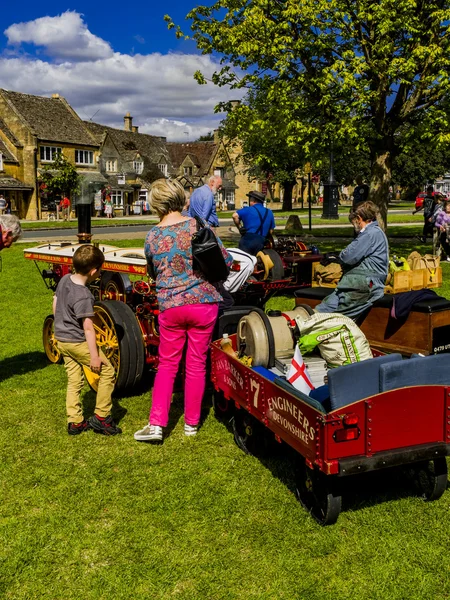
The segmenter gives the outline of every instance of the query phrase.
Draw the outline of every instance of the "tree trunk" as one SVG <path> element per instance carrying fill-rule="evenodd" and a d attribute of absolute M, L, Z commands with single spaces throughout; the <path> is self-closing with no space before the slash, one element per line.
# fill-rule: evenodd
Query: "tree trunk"
<path fill-rule="evenodd" d="M 380 215 L 378 221 L 381 228 L 386 232 L 387 224 L 387 218 L 389 191 L 389 186 L 391 181 L 392 163 L 392 156 L 390 150 L 382 149 L 376 154 L 372 168 L 371 177 L 369 199 L 375 203 L 379 209 Z"/>
<path fill-rule="evenodd" d="M 292 209 L 292 194 L 294 186 L 296 182 L 294 181 L 283 182 L 283 187 L 284 191 L 283 200 L 282 210 L 285 211 L 291 211 Z"/>

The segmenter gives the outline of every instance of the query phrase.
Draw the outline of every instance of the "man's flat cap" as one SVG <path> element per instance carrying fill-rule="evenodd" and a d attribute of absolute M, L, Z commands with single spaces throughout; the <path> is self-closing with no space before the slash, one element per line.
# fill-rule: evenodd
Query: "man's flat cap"
<path fill-rule="evenodd" d="M 263 203 L 266 199 L 265 194 L 261 193 L 263 192 L 255 191 L 251 191 L 246 195 L 250 198 L 252 198 L 257 201 Z"/>

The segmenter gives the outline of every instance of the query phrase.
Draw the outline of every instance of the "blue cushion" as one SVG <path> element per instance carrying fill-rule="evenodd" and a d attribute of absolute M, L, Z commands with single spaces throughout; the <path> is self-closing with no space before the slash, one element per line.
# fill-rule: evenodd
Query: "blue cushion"
<path fill-rule="evenodd" d="M 389 354 L 356 363 L 335 368 L 328 371 L 328 383 L 330 391 L 330 403 L 332 411 L 362 399 L 379 393 L 379 372 L 380 366 L 386 363 L 397 363 L 403 360 L 401 354 Z"/>
<path fill-rule="evenodd" d="M 268 369 L 264 367 L 260 366 L 252 367 L 252 371 L 253 370 L 265 378 L 271 381 L 273 381 L 277 375 Z"/>
<path fill-rule="evenodd" d="M 322 404 L 316 400 L 298 390 L 290 383 L 284 378 L 280 377 L 275 377 L 274 384 L 296 397 L 308 404 L 320 412 L 325 414 L 326 411 Z"/>
<path fill-rule="evenodd" d="M 450 354 L 441 354 L 409 359 L 396 364 L 385 364 L 380 367 L 379 379 L 380 391 L 387 391 L 404 387 L 423 385 L 450 385 Z"/>

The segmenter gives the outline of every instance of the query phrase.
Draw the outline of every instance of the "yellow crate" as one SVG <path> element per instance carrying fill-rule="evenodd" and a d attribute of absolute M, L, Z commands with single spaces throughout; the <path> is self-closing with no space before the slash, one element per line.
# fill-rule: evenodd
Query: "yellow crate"
<path fill-rule="evenodd" d="M 434 269 L 419 269 L 422 271 L 423 283 L 423 287 L 430 288 L 436 288 L 442 286 L 442 271 L 441 267 Z"/>
<path fill-rule="evenodd" d="M 424 272 L 423 274 L 424 269 L 416 269 L 410 271 L 411 275 L 411 290 L 418 290 L 422 289 L 427 286 L 426 285 L 424 277 Z"/>

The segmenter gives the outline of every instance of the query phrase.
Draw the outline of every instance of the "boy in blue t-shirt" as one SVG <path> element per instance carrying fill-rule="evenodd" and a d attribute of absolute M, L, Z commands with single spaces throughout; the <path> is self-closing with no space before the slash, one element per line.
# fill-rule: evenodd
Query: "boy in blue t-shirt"
<path fill-rule="evenodd" d="M 269 209 L 264 207 L 265 195 L 257 191 L 252 191 L 247 194 L 251 206 L 242 208 L 234 213 L 232 217 L 235 224 L 241 232 L 242 236 L 239 243 L 239 249 L 255 256 L 263 249 L 267 236 L 272 233 L 275 228 L 275 224 L 273 212 Z"/>

